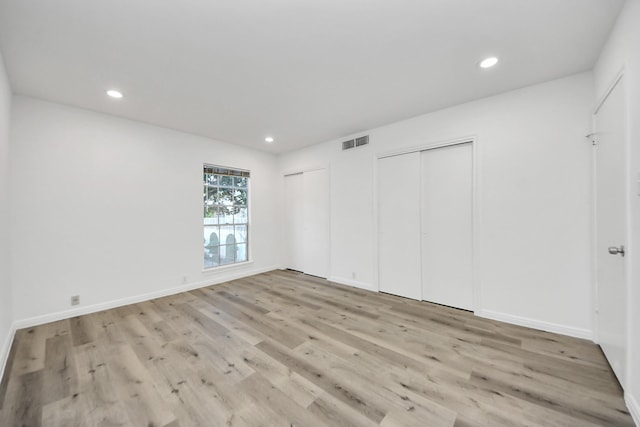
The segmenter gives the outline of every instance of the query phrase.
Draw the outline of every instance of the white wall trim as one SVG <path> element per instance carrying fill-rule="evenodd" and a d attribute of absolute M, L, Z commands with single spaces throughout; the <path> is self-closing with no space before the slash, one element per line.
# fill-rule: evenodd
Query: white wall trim
<path fill-rule="evenodd" d="M 376 286 L 372 284 L 368 283 L 340 277 L 332 276 L 326 280 L 340 284 L 353 287 L 370 291 L 375 292 L 379 292 Z"/>
<path fill-rule="evenodd" d="M 246 277 L 278 269 L 277 265 L 268 267 L 232 272 L 199 282 L 195 282 L 176 287 L 148 293 L 105 302 L 96 304 L 29 318 L 17 320 L 13 324 L 14 330 L 43 324 L 109 309 L 150 300 L 196 289 Z"/>
<path fill-rule="evenodd" d="M 13 322 L 10 327 L 9 332 L 6 337 L 0 349 L 0 382 L 2 382 L 11 349 L 12 344 L 14 339 L 17 328 L 16 326 L 16 322 Z"/>
<path fill-rule="evenodd" d="M 236 263 L 223 265 L 207 268 L 202 269 L 201 272 L 202 274 L 209 275 L 218 273 L 223 272 L 227 270 L 239 269 L 253 264 L 253 260 L 251 258 L 247 261 Z"/>
<path fill-rule="evenodd" d="M 640 427 L 640 405 L 633 395 L 629 393 L 625 393 L 624 398 L 630 413 L 636 425 Z"/>
<path fill-rule="evenodd" d="M 485 318 L 504 322 L 517 325 L 545 331 L 579 338 L 592 340 L 593 336 L 593 332 L 591 330 L 547 322 L 537 320 L 488 310 L 482 310 L 474 312 L 477 316 Z"/>

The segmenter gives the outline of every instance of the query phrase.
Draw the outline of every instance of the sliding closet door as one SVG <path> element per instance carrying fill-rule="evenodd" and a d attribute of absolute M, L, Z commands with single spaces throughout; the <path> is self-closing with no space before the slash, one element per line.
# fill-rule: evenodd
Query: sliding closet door
<path fill-rule="evenodd" d="M 381 291 L 414 299 L 421 299 L 421 288 L 420 223 L 420 152 L 406 154 L 384 158 L 378 160 L 379 252 L 379 286 Z"/>
<path fill-rule="evenodd" d="M 285 224 L 284 228 L 285 266 L 288 268 L 324 278 L 328 277 L 329 271 L 329 184 L 328 171 L 324 169 L 312 171 L 285 176 Z"/>
<path fill-rule="evenodd" d="M 285 225 L 284 229 L 285 263 L 286 267 L 298 271 L 304 271 L 304 188 L 303 173 L 285 176 Z"/>
<path fill-rule="evenodd" d="M 421 152 L 422 173 L 422 298 L 432 302 L 469 310 L 473 309 L 472 266 L 472 182 L 472 143 L 465 143 Z"/>
<path fill-rule="evenodd" d="M 303 173 L 304 189 L 303 199 L 304 225 L 304 266 L 302 271 L 308 274 L 325 278 L 328 277 L 329 267 L 329 182 L 327 168 Z"/>

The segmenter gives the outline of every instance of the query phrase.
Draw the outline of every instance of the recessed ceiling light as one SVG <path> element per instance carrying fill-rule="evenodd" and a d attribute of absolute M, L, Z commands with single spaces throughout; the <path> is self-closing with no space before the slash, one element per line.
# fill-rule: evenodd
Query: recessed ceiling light
<path fill-rule="evenodd" d="M 489 68 L 495 66 L 498 62 L 498 58 L 496 57 L 488 57 L 480 62 L 479 66 L 482 68 Z"/>
<path fill-rule="evenodd" d="M 123 94 L 120 92 L 116 90 L 109 90 L 106 92 L 108 96 L 118 99 L 123 98 Z"/>
<path fill-rule="evenodd" d="M 274 142 L 274 138 L 269 136 L 270 137 L 266 137 L 265 140 L 267 143 L 271 143 Z"/>

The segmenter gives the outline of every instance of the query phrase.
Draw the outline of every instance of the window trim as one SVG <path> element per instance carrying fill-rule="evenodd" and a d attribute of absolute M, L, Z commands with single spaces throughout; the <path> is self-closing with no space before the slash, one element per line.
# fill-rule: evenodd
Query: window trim
<path fill-rule="evenodd" d="M 246 237 L 244 243 L 235 243 L 237 244 L 245 245 L 245 260 L 209 266 L 203 261 L 203 273 L 223 270 L 253 263 L 252 250 L 252 217 L 251 213 L 252 197 L 251 171 L 246 169 L 226 166 L 222 166 L 205 162 L 202 169 L 203 175 L 207 174 L 227 176 L 238 178 L 242 177 L 247 179 L 246 192 L 246 204 L 241 206 L 246 207 L 246 223 L 239 223 L 246 226 Z M 235 227 L 235 220 L 230 224 L 205 224 L 204 220 L 206 219 L 203 208 L 202 220 L 203 220 L 202 226 L 204 231 L 208 227 L 214 226 L 221 227 L 228 226 Z M 228 245 L 222 241 L 221 236 L 218 236 L 219 247 Z M 204 249 L 206 253 L 207 240 L 205 235 Z M 203 191 L 208 187 L 203 179 Z M 202 207 L 206 208 L 206 205 Z"/>

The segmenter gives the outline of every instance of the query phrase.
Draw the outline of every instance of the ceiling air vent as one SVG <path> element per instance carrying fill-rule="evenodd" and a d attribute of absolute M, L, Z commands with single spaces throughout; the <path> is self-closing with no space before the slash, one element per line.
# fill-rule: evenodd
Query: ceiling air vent
<path fill-rule="evenodd" d="M 369 142 L 369 136 L 367 135 L 365 136 L 359 137 L 357 138 L 342 142 L 342 150 L 346 150 L 367 145 Z"/>
<path fill-rule="evenodd" d="M 346 150 L 351 149 L 355 147 L 355 140 L 353 139 L 349 140 L 342 143 L 342 150 Z"/>
<path fill-rule="evenodd" d="M 369 143 L 369 136 L 367 135 L 355 139 L 355 146 L 358 147 L 366 145 Z"/>

